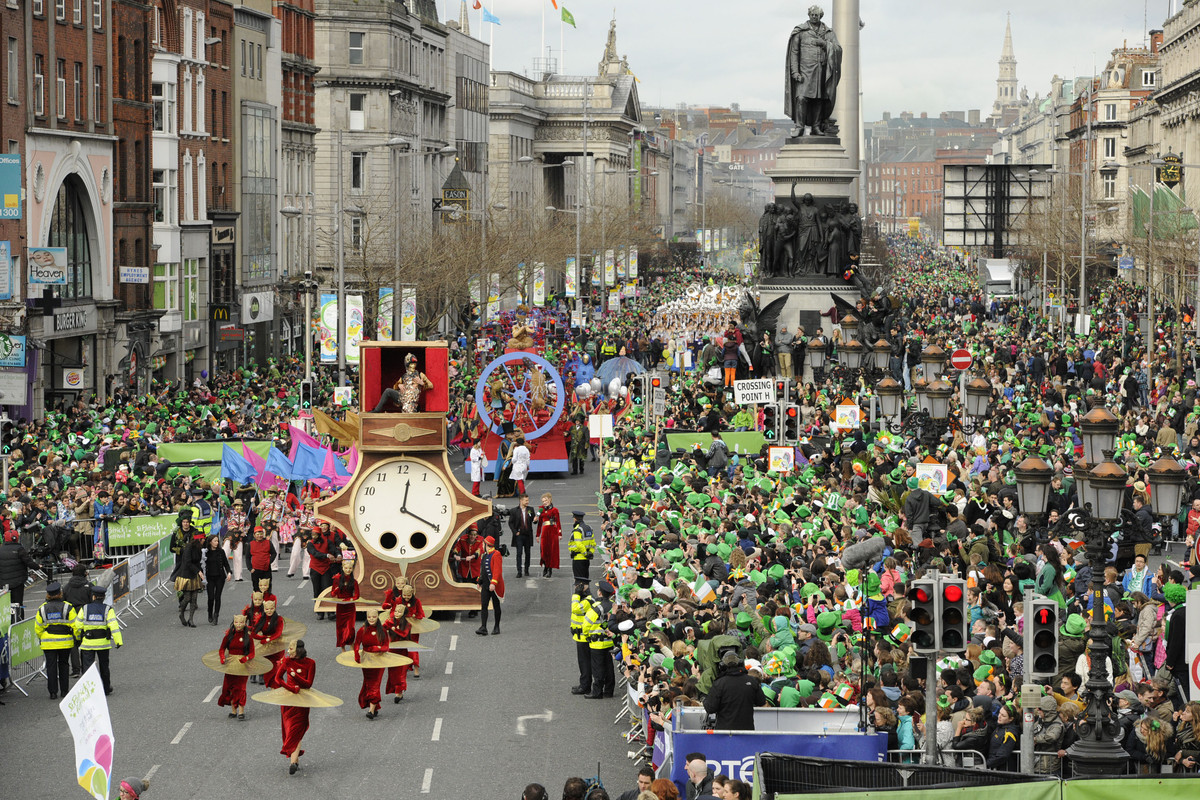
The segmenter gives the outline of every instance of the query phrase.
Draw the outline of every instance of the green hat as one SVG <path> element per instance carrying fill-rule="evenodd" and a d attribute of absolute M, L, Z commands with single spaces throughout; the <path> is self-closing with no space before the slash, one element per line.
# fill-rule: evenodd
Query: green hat
<path fill-rule="evenodd" d="M 1183 585 L 1170 583 L 1163 588 L 1163 595 L 1168 604 L 1172 606 L 1177 606 L 1185 603 L 1187 591 Z"/>
<path fill-rule="evenodd" d="M 815 583 L 808 582 L 801 587 L 800 591 L 800 595 L 802 599 L 812 595 L 818 595 L 821 593 L 819 588 Z"/>
<path fill-rule="evenodd" d="M 785 686 L 779 694 L 779 708 L 794 708 L 798 706 L 801 699 L 801 694 L 797 689 L 790 686 Z"/>
<path fill-rule="evenodd" d="M 993 650 L 983 650 L 978 657 L 981 664 L 985 664 L 994 667 L 1000 667 L 1000 660 Z"/>
<path fill-rule="evenodd" d="M 735 624 L 739 629 L 746 630 L 750 628 L 752 624 L 752 617 L 748 612 L 742 611 L 736 615 Z"/>
<path fill-rule="evenodd" d="M 912 632 L 910 627 L 904 623 L 898 623 L 889 633 L 885 634 L 884 639 L 891 644 L 896 646 L 900 646 L 910 638 Z"/>
<path fill-rule="evenodd" d="M 762 688 L 762 691 L 768 702 L 772 702 L 776 699 L 776 694 L 774 690 L 768 686 L 764 685 Z"/>
<path fill-rule="evenodd" d="M 801 696 L 806 697 L 812 694 L 815 688 L 815 684 L 810 680 L 802 679 L 797 682 L 797 691 Z"/>
<path fill-rule="evenodd" d="M 716 547 L 718 556 L 723 560 L 727 561 L 732 553 L 732 547 L 726 543 L 722 543 Z"/>
<path fill-rule="evenodd" d="M 785 567 L 781 564 L 775 563 L 767 571 L 767 576 L 776 581 L 781 581 L 784 577 L 786 573 Z"/>
<path fill-rule="evenodd" d="M 1060 634 L 1066 636 L 1074 638 L 1081 638 L 1084 634 L 1086 630 L 1086 622 L 1084 617 L 1079 614 L 1072 614 L 1068 616 L 1065 624 L 1060 627 Z"/>
<path fill-rule="evenodd" d="M 867 573 L 866 584 L 865 590 L 868 598 L 873 598 L 880 594 L 881 588 L 881 581 L 880 576 L 876 573 L 872 571 Z"/>
<path fill-rule="evenodd" d="M 919 484 L 918 480 L 916 476 L 913 476 L 907 479 L 906 485 L 909 490 L 913 490 L 917 489 Z"/>
<path fill-rule="evenodd" d="M 832 640 L 835 631 L 841 615 L 833 611 L 826 611 L 817 615 L 816 620 L 816 625 L 818 629 L 818 637 L 823 641 L 828 642 Z"/>
<path fill-rule="evenodd" d="M 974 671 L 973 676 L 974 680 L 978 683 L 989 679 L 992 677 L 994 670 L 992 666 L 985 664 L 979 667 Z"/>

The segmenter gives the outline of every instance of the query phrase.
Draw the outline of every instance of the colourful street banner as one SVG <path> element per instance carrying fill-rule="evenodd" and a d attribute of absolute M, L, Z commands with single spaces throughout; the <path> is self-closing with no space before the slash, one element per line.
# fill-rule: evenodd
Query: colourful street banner
<path fill-rule="evenodd" d="M 35 633 L 34 626 L 35 618 L 31 616 L 25 620 L 12 625 L 10 631 L 9 647 L 10 651 L 10 666 L 15 667 L 29 662 L 42 655 L 40 641 Z"/>
<path fill-rule="evenodd" d="M 620 311 L 620 291 L 617 289 L 612 289 L 609 293 L 609 303 L 608 310 L 613 313 Z"/>
<path fill-rule="evenodd" d="M 487 315 L 489 319 L 494 319 L 500 314 L 500 277 L 499 273 L 492 273 L 489 277 L 489 290 Z"/>
<path fill-rule="evenodd" d="M 638 279 L 638 251 L 637 247 L 630 247 L 628 251 L 628 277 L 632 279 Z"/>
<path fill-rule="evenodd" d="M 577 289 L 576 260 L 574 256 L 569 256 L 566 260 L 564 275 L 565 293 L 566 297 L 573 298 L 577 296 Z"/>
<path fill-rule="evenodd" d="M 533 302 L 535 306 L 540 307 L 544 306 L 545 302 L 545 266 L 543 262 L 535 262 L 533 278 L 534 283 L 533 292 Z"/>
<path fill-rule="evenodd" d="M 359 364 L 359 344 L 363 337 L 364 312 L 363 305 L 363 297 L 359 295 L 347 295 L 346 303 L 347 326 L 345 332 L 345 339 L 347 343 L 346 354 L 346 364 Z"/>
<path fill-rule="evenodd" d="M 401 341 L 415 341 L 417 337 L 417 300 L 415 287 L 404 287 L 402 291 L 401 312 Z"/>
<path fill-rule="evenodd" d="M 109 524 L 109 547 L 147 546 L 155 543 L 165 537 L 169 537 L 175 528 L 176 516 L 172 514 L 164 514 L 156 516 L 139 516 L 122 518 Z"/>
<path fill-rule="evenodd" d="M 712 252 L 712 229 L 704 229 L 704 252 Z"/>
<path fill-rule="evenodd" d="M 623 247 L 617 250 L 616 262 L 617 266 L 617 277 L 622 281 L 626 278 L 626 274 L 625 251 Z"/>
<path fill-rule="evenodd" d="M 338 359 L 338 343 L 337 339 L 338 321 L 338 310 L 337 295 L 332 293 L 321 293 L 320 298 L 320 363 L 336 363 Z"/>
<path fill-rule="evenodd" d="M 394 306 L 394 289 L 390 287 L 381 287 L 379 291 L 378 310 L 376 321 L 376 340 L 381 341 L 393 341 L 392 321 Z"/>
<path fill-rule="evenodd" d="M 66 720 L 74 740 L 77 782 L 91 795 L 99 800 L 105 800 L 109 797 L 114 750 L 114 739 L 105 692 L 100 676 L 98 663 L 93 663 L 83 674 L 60 702 L 59 708 Z"/>
<path fill-rule="evenodd" d="M 160 461 L 169 461 L 180 467 L 189 462 L 204 462 L 221 463 L 223 448 L 228 442 L 222 441 L 212 442 L 160 443 L 155 453 Z M 273 442 L 266 440 L 239 440 L 232 443 L 235 447 L 239 444 L 246 446 L 265 458 Z"/>
<path fill-rule="evenodd" d="M 615 282 L 615 276 L 614 249 L 606 249 L 604 255 L 604 282 L 606 286 L 612 286 Z"/>

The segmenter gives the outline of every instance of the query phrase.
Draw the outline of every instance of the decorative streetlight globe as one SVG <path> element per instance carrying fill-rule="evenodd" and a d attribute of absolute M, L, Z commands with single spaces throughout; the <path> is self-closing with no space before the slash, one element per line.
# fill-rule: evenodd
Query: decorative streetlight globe
<path fill-rule="evenodd" d="M 891 353 L 891 344 L 885 339 L 881 338 L 876 341 L 872 347 L 874 363 L 874 367 L 878 370 L 883 371 L 888 369 Z"/>
<path fill-rule="evenodd" d="M 1109 457 L 1092 470 L 1088 483 L 1087 494 L 1091 495 L 1092 509 L 1093 516 L 1102 521 L 1113 522 L 1119 520 L 1128 476 L 1125 470 Z"/>
<path fill-rule="evenodd" d="M 848 369 L 858 369 L 861 364 L 864 353 L 866 348 L 859 342 L 855 339 L 852 339 L 839 348 L 839 359 Z"/>
<path fill-rule="evenodd" d="M 876 384 L 875 391 L 879 398 L 884 417 L 895 417 L 899 415 L 901 407 L 901 397 L 903 393 L 903 387 L 899 382 L 890 377 L 885 377 Z"/>
<path fill-rule="evenodd" d="M 826 344 L 821 338 L 813 338 L 808 342 L 807 353 L 811 367 L 815 370 L 822 369 L 826 360 L 825 349 Z"/>
<path fill-rule="evenodd" d="M 839 324 L 843 332 L 843 338 L 848 341 L 854 339 L 857 333 L 860 324 L 858 319 L 853 314 L 849 313 L 840 319 Z"/>
<path fill-rule="evenodd" d="M 1036 456 L 1026 458 L 1014 468 L 1017 484 L 1018 504 L 1022 512 L 1029 514 L 1043 514 L 1047 506 L 1049 487 L 1054 471 L 1047 462 Z"/>
<path fill-rule="evenodd" d="M 954 394 L 954 387 L 948 383 L 939 379 L 928 385 L 927 390 L 930 408 L 929 413 L 933 419 L 940 422 L 946 420 L 949 415 L 949 403 Z"/>
<path fill-rule="evenodd" d="M 1187 477 L 1186 471 L 1179 462 L 1169 456 L 1164 456 L 1150 466 L 1148 477 L 1151 489 L 1152 512 L 1157 516 L 1172 516 L 1178 513 L 1181 506 Z"/>
<path fill-rule="evenodd" d="M 1082 434 L 1084 457 L 1090 464 L 1099 464 L 1105 457 L 1104 453 L 1113 449 L 1120 422 L 1118 418 L 1105 407 L 1099 406 L 1090 411 L 1080 419 L 1079 424 Z"/>
<path fill-rule="evenodd" d="M 986 415 L 991 396 L 992 389 L 990 384 L 982 378 L 977 377 L 969 382 L 966 387 L 966 397 L 967 415 L 976 418 L 980 418 Z"/>
<path fill-rule="evenodd" d="M 913 382 L 913 391 L 917 398 L 918 409 L 922 412 L 932 415 L 931 410 L 930 403 L 927 391 L 930 383 L 923 378 L 919 378 Z"/>
<path fill-rule="evenodd" d="M 928 346 L 922 351 L 921 358 L 924 376 L 928 381 L 936 381 L 942 377 L 947 359 L 947 355 L 942 348 L 935 344 Z"/>

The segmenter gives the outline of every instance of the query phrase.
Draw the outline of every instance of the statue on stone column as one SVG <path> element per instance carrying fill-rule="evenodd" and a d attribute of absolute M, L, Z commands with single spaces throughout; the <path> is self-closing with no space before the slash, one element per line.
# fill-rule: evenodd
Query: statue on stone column
<path fill-rule="evenodd" d="M 760 218 L 758 227 L 759 239 L 760 268 L 759 273 L 762 278 L 776 277 L 776 269 L 773 261 L 774 251 L 774 224 L 777 207 L 775 203 L 767 203 L 764 208 L 764 212 Z"/>
<path fill-rule="evenodd" d="M 837 87 L 841 74 L 842 49 L 832 29 L 822 22 L 824 12 L 819 6 L 811 6 L 808 11 L 809 20 L 794 29 L 789 41 L 786 61 L 785 82 L 785 113 L 797 125 L 793 135 L 824 135 L 833 112 Z"/>
<path fill-rule="evenodd" d="M 791 198 L 797 219 L 797 232 L 796 255 L 793 274 L 809 275 L 818 273 L 818 261 L 819 243 L 822 237 L 818 211 L 811 193 L 806 193 L 798 204 L 795 198 L 795 183 L 791 188 Z"/>

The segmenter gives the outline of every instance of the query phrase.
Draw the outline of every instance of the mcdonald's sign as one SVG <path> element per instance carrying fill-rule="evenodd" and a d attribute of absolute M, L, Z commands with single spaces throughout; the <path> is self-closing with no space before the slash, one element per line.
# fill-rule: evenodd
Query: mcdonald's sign
<path fill-rule="evenodd" d="M 230 319 L 230 308 L 228 304 L 213 304 L 210 306 L 211 312 L 211 320 L 219 322 L 228 322 Z"/>

